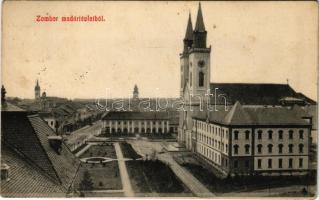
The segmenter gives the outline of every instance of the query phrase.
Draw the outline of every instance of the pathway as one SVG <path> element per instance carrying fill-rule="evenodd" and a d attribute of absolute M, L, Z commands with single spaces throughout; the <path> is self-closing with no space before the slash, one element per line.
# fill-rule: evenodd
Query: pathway
<path fill-rule="evenodd" d="M 86 151 L 94 144 L 90 143 L 88 144 L 82 149 L 78 152 L 77 152 L 75 156 L 78 157 L 84 153 Z"/>
<path fill-rule="evenodd" d="M 122 151 L 118 142 L 117 141 L 114 145 L 116 153 L 118 160 L 119 167 L 121 179 L 125 196 L 128 197 L 133 197 L 134 195 L 134 193 L 131 184 L 128 174 L 127 169 L 125 163 L 125 161 L 123 157 Z"/>
<path fill-rule="evenodd" d="M 179 165 L 172 157 L 169 153 L 164 153 L 166 154 L 158 154 L 158 158 L 164 162 L 168 163 L 173 171 L 179 178 L 192 192 L 194 194 L 198 197 L 215 197 L 216 195 L 212 193 L 200 182 L 188 171 Z"/>
<path fill-rule="evenodd" d="M 179 165 L 172 157 L 170 153 L 164 153 L 160 154 L 158 153 L 157 155 L 158 159 L 164 162 L 169 164 L 171 169 L 172 169 L 176 176 L 178 176 L 181 181 L 191 190 L 193 194 L 199 197 L 212 197 L 216 196 L 216 195 L 212 193 L 200 182 L 188 171 Z M 158 152 L 162 151 L 163 145 L 162 147 L 162 142 L 152 142 L 146 141 L 137 140 L 133 141 L 130 141 L 130 143 L 135 150 L 141 155 L 145 156 L 147 155 L 151 155 L 152 152 Z"/>

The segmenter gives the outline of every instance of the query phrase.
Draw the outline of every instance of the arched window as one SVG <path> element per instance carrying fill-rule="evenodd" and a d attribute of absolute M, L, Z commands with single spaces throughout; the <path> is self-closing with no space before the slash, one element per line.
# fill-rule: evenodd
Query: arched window
<path fill-rule="evenodd" d="M 268 146 L 268 153 L 272 153 L 272 150 L 273 146 L 274 145 L 270 144 Z"/>
<path fill-rule="evenodd" d="M 258 139 L 261 140 L 262 138 L 262 130 L 258 130 Z"/>
<path fill-rule="evenodd" d="M 271 130 L 269 130 L 268 133 L 268 139 L 272 140 L 270 139 L 272 139 L 272 135 L 273 131 Z"/>
<path fill-rule="evenodd" d="M 278 139 L 281 139 L 279 140 L 283 139 L 283 132 L 284 131 L 280 130 L 278 132 Z"/>
<path fill-rule="evenodd" d="M 248 140 L 249 140 L 249 131 L 247 129 L 245 132 L 245 139 Z"/>
<path fill-rule="evenodd" d="M 190 86 L 192 86 L 192 72 L 190 72 L 190 79 L 189 77 L 190 81 Z"/>
<path fill-rule="evenodd" d="M 239 146 L 238 145 L 234 145 L 234 154 L 238 154 L 238 150 Z"/>
<path fill-rule="evenodd" d="M 293 153 L 293 144 L 289 144 L 289 153 Z"/>
<path fill-rule="evenodd" d="M 245 153 L 248 154 L 249 154 L 250 150 L 250 145 L 246 144 L 245 147 Z"/>
<path fill-rule="evenodd" d="M 204 85 L 204 73 L 203 72 L 199 72 L 198 78 L 199 80 L 199 87 L 203 87 Z"/>
<path fill-rule="evenodd" d="M 299 153 L 303 153 L 304 144 L 303 146 L 303 144 L 299 144 Z"/>
<path fill-rule="evenodd" d="M 283 144 L 279 144 L 278 147 L 278 152 L 281 153 L 283 152 Z"/>
<path fill-rule="evenodd" d="M 303 135 L 304 131 L 303 130 L 299 130 L 299 139 L 303 139 L 304 138 Z"/>
<path fill-rule="evenodd" d="M 289 130 L 289 139 L 293 139 L 293 130 Z"/>
<path fill-rule="evenodd" d="M 258 144 L 257 147 L 258 153 L 262 153 L 262 144 Z"/>
<path fill-rule="evenodd" d="M 239 132 L 238 131 L 234 131 L 234 140 L 238 140 L 238 134 Z"/>

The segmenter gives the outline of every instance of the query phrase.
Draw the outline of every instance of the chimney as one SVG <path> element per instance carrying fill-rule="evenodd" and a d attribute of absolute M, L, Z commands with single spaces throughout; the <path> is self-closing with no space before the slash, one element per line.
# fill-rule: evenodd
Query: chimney
<path fill-rule="evenodd" d="M 60 136 L 56 136 L 56 135 L 54 136 L 48 136 L 49 143 L 52 149 L 58 154 L 60 154 L 60 153 L 62 149 L 62 137 Z"/>
<path fill-rule="evenodd" d="M 9 179 L 9 168 L 10 168 L 7 164 L 3 163 L 1 165 L 1 181 L 8 181 Z"/>

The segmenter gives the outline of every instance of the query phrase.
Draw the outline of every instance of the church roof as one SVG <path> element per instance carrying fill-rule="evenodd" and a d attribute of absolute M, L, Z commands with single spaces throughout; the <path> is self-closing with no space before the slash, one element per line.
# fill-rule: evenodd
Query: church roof
<path fill-rule="evenodd" d="M 220 104 L 224 104 L 225 100 L 222 96 L 226 98 L 228 105 L 233 105 L 237 101 L 241 102 L 241 104 L 246 105 L 281 105 L 281 99 L 288 97 L 292 98 L 296 98 L 305 100 L 306 104 L 316 104 L 316 102 L 302 94 L 297 92 L 287 84 L 280 84 L 258 83 L 211 83 L 210 85 L 211 93 L 215 94 L 215 90 L 217 95 L 215 103 L 215 96 L 212 97 L 211 100 L 212 103 Z"/>
<path fill-rule="evenodd" d="M 205 31 L 205 27 L 202 13 L 201 4 L 200 2 L 199 5 L 198 11 L 197 15 L 197 19 L 196 21 L 195 30 L 193 31 L 203 32 Z"/>

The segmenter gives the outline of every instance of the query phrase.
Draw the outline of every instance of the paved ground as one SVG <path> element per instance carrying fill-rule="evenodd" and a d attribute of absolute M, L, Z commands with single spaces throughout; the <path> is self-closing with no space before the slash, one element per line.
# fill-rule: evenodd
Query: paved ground
<path fill-rule="evenodd" d="M 169 164 L 171 168 L 174 172 L 180 179 L 192 192 L 194 194 L 198 197 L 215 197 L 216 195 L 212 193 L 200 182 L 190 173 L 182 167 L 174 160 L 170 154 L 171 153 L 167 153 L 163 154 L 159 154 L 158 156 L 158 159 Z"/>
<path fill-rule="evenodd" d="M 73 132 L 69 135 L 64 138 L 68 138 L 67 139 L 66 143 L 72 151 L 79 147 L 80 146 L 87 140 L 91 138 L 95 135 L 100 133 L 101 129 L 101 125 L 102 125 L 101 121 L 98 121 L 94 123 L 90 126 L 86 126 Z"/>
<path fill-rule="evenodd" d="M 193 194 L 199 197 L 212 197 L 216 196 L 212 193 L 201 183 L 190 173 L 179 165 L 172 157 L 170 153 L 155 153 L 158 159 L 164 162 L 164 163 L 168 163 L 173 171 L 186 186 L 191 190 Z M 149 155 L 154 155 L 154 152 L 162 152 L 163 149 L 162 142 L 152 142 L 137 140 L 135 141 L 131 141 L 129 142 L 133 145 L 132 146 L 137 152 L 145 157 Z"/>
<path fill-rule="evenodd" d="M 78 152 L 77 152 L 75 156 L 78 157 L 81 155 L 90 148 L 93 144 L 91 143 L 89 144 L 82 149 Z"/>
<path fill-rule="evenodd" d="M 126 197 L 134 197 L 134 192 L 132 188 L 130 180 L 125 163 L 125 161 L 123 157 L 122 151 L 118 142 L 117 141 L 114 145 L 116 153 L 118 160 L 119 167 L 120 171 L 120 174 L 122 182 L 124 193 Z"/>

